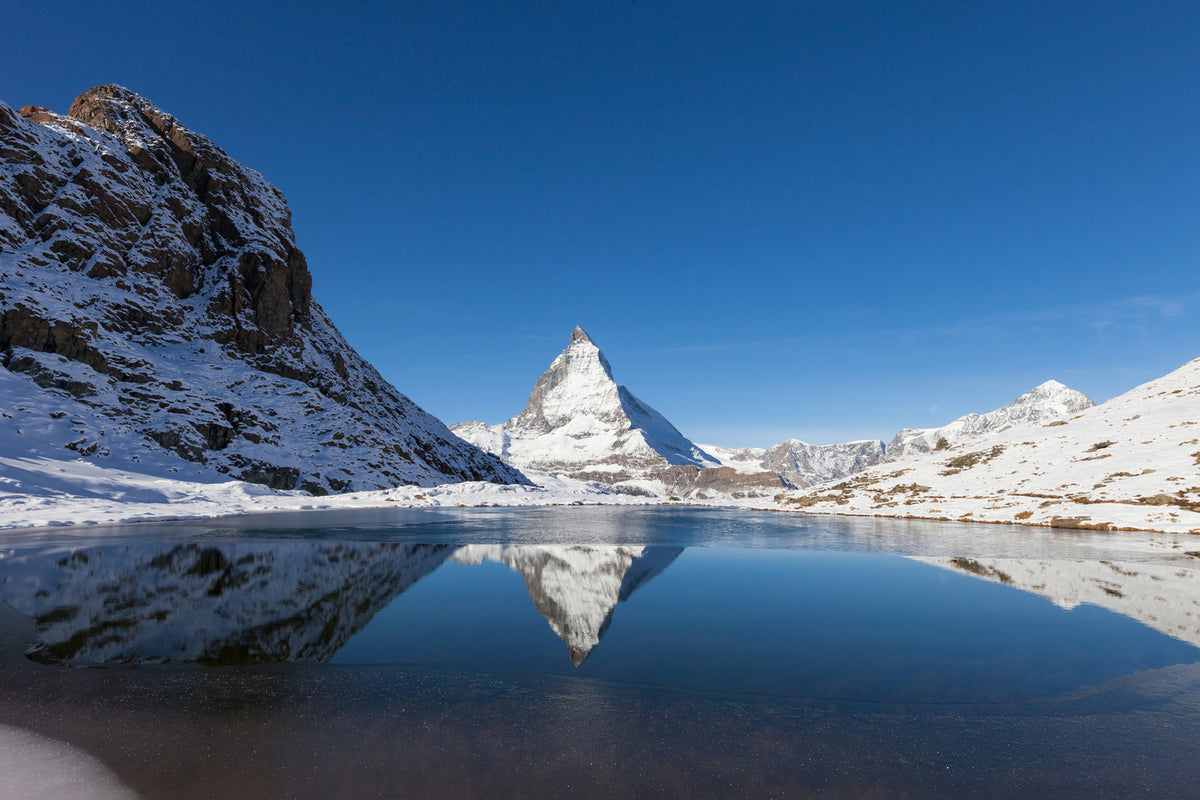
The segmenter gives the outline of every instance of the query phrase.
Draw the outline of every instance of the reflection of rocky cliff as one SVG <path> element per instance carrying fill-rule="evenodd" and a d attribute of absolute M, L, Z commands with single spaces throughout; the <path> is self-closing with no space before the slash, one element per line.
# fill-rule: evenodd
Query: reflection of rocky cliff
<path fill-rule="evenodd" d="M 607 546 L 524 546 L 473 545 L 460 548 L 453 556 L 454 561 L 462 563 L 479 563 L 486 560 L 504 563 L 522 575 L 535 606 L 552 628 L 567 644 L 572 662 L 579 666 L 596 645 L 610 624 L 615 606 L 667 567 L 684 549 L 676 547 Z"/>
<path fill-rule="evenodd" d="M 327 660 L 393 598 L 440 565 L 452 551 L 450 546 L 388 543 L 289 542 L 268 544 L 226 543 L 106 547 L 15 557 L 0 562 L 0 598 L 36 620 L 36 643 L 29 656 L 39 661 L 69 664 L 198 662 L 216 664 Z"/>
<path fill-rule="evenodd" d="M 1175 638 L 1200 647 L 1200 570 L 1165 564 L 1101 561 L 1059 561 L 995 558 L 918 558 L 917 560 L 947 569 L 959 571 L 1043 596 L 1062 608 L 1069 610 L 1081 604 L 1092 604 L 1131 618 Z"/>

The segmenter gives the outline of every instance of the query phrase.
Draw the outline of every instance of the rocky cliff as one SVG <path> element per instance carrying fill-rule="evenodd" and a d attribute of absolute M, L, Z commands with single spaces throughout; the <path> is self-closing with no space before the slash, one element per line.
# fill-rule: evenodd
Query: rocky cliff
<path fill-rule="evenodd" d="M 109 85 L 92 89 L 77 97 L 66 117 L 32 105 L 17 112 L 0 102 L 0 356 L 4 369 L 26 382 L 31 410 L 62 399 L 82 435 L 55 444 L 116 466 L 167 464 L 163 451 L 243 480 L 318 492 L 472 480 L 525 482 L 520 473 L 463 441 L 391 386 L 347 344 L 311 294 L 311 275 L 291 229 L 290 213 L 282 194 L 258 173 L 240 165 L 205 137 L 125 88 Z"/>

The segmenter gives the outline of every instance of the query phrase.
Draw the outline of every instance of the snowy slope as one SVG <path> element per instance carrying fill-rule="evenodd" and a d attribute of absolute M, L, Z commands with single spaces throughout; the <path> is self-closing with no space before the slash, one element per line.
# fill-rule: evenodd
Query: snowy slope
<path fill-rule="evenodd" d="M 1070 416 L 1094 405 L 1085 395 L 1051 380 L 1022 395 L 1010 404 L 985 414 L 968 414 L 938 429 L 902 429 L 886 447 L 882 441 L 868 440 L 826 445 L 813 445 L 797 439 L 790 439 L 769 449 L 753 448 L 727 448 L 705 445 L 700 446 L 726 466 L 743 473 L 775 472 L 793 488 L 802 488 L 848 476 L 881 462 L 897 461 L 934 450 L 943 439 L 948 446 L 1012 426 L 1033 425 Z"/>
<path fill-rule="evenodd" d="M 66 117 L 32 106 L 18 113 L 0 102 L 0 384 L 9 425 L 0 456 L 86 457 L 98 464 L 162 475 L 186 461 L 205 466 L 210 481 L 224 475 L 281 488 L 304 488 L 317 493 L 458 480 L 525 481 L 519 473 L 461 440 L 391 386 L 347 344 L 310 294 L 311 278 L 295 240 L 285 199 L 261 175 L 236 163 L 206 138 L 125 88 L 104 85 L 79 96 Z M 33 421 L 48 414 L 54 420 L 71 419 L 70 426 Z"/>
<path fill-rule="evenodd" d="M 883 461 L 895 461 L 935 450 L 943 439 L 949 446 L 1010 427 L 1036 425 L 1075 415 L 1095 405 L 1087 396 L 1051 379 L 1025 393 L 1008 405 L 984 414 L 967 414 L 942 427 L 934 429 L 905 429 L 900 431 L 887 446 Z"/>
<path fill-rule="evenodd" d="M 1065 419 L 1007 427 L 903 461 L 880 464 L 837 483 L 832 482 L 780 495 L 778 507 L 816 512 L 904 516 L 1106 529 L 1121 528 L 1200 533 L 1200 358 L 1159 379 Z"/>
<path fill-rule="evenodd" d="M 611 546 L 603 545 L 581 546 L 530 545 L 526 546 L 470 545 L 459 548 L 451 559 L 456 562 L 470 564 L 492 561 L 504 563 L 522 576 L 536 608 L 546 619 L 551 628 L 567 644 L 571 661 L 579 666 L 598 643 L 611 622 L 615 607 L 669 565 L 683 550 L 677 547 Z"/>
<path fill-rule="evenodd" d="M 456 423 L 450 427 L 458 435 L 520 469 L 530 469 L 617 485 L 632 484 L 661 491 L 674 480 L 670 467 L 688 468 L 693 476 L 698 469 L 719 466 L 717 460 L 683 436 L 667 419 L 614 381 L 608 360 L 582 329 L 577 327 L 571 334 L 568 345 L 536 383 L 524 411 L 502 425 L 488 426 L 480 422 Z"/>

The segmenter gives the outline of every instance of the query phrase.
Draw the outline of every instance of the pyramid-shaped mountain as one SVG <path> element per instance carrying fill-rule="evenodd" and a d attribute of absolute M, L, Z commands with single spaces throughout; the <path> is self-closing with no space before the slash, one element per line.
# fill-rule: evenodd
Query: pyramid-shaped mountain
<path fill-rule="evenodd" d="M 634 492 L 687 492 L 710 487 L 723 491 L 761 481 L 777 491 L 783 484 L 772 474 L 750 479 L 720 465 L 719 461 L 687 438 L 663 416 L 615 381 L 610 362 L 582 328 L 576 327 L 566 348 L 537 380 L 524 411 L 500 426 L 468 421 L 450 426 L 455 433 L 520 469 L 538 470 L 580 479 L 598 481 Z"/>

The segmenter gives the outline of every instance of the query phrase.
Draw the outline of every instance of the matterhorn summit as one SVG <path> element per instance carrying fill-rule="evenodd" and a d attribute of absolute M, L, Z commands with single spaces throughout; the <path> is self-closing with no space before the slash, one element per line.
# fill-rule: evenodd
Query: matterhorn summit
<path fill-rule="evenodd" d="M 667 419 L 614 381 L 611 364 L 585 331 L 577 326 L 571 333 L 568 345 L 536 382 L 524 411 L 502 425 L 487 426 L 480 422 L 456 423 L 451 429 L 461 437 L 497 455 L 513 466 L 615 484 L 631 481 L 672 482 L 679 476 L 664 477 L 674 467 L 697 469 L 719 466 L 719 462 L 680 433 Z"/>

